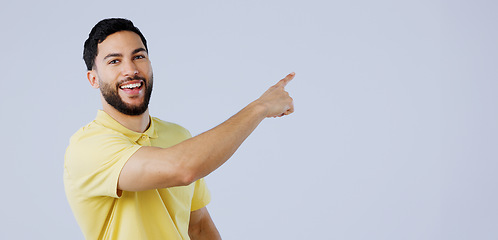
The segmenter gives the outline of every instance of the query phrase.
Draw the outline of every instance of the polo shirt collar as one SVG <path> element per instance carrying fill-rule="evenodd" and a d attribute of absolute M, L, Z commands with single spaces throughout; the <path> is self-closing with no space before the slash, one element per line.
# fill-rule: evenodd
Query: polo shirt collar
<path fill-rule="evenodd" d="M 105 127 L 112 129 L 119 132 L 123 134 L 127 137 L 135 142 L 139 140 L 140 137 L 146 135 L 150 138 L 157 138 L 158 136 L 156 131 L 155 130 L 154 122 L 150 116 L 149 115 L 150 123 L 149 128 L 143 133 L 136 132 L 129 129 L 125 127 L 118 122 L 114 119 L 108 114 L 102 110 L 98 110 L 97 115 L 95 119 L 95 121 L 101 124 Z"/>

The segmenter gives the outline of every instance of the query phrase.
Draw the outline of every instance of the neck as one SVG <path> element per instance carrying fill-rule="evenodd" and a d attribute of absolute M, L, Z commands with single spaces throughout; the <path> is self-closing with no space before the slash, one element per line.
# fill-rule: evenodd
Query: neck
<path fill-rule="evenodd" d="M 127 128 L 133 131 L 142 133 L 146 131 L 148 129 L 150 122 L 149 111 L 148 109 L 143 113 L 140 115 L 132 116 L 124 114 L 120 112 L 110 105 L 104 100 L 103 99 L 102 105 L 103 103 L 103 111 L 110 115 L 111 117 L 117 121 L 122 125 Z"/>

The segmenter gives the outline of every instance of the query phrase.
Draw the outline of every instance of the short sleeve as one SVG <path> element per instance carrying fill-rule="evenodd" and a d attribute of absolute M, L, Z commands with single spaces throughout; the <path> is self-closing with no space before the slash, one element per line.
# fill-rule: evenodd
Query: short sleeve
<path fill-rule="evenodd" d="M 127 161 L 141 146 L 131 141 L 123 135 L 115 134 L 111 131 L 106 133 L 92 134 L 91 132 L 86 134 L 82 138 L 76 137 L 72 138 L 69 146 L 66 151 L 65 162 L 66 179 L 70 185 L 73 193 L 81 196 L 88 197 L 108 196 L 118 198 L 117 191 L 117 186 L 120 173 L 123 167 Z"/>
<path fill-rule="evenodd" d="M 191 211 L 194 211 L 206 206 L 210 201 L 211 199 L 210 193 L 205 181 L 203 177 L 202 179 L 200 179 L 195 182 L 193 198 L 192 197 Z"/>

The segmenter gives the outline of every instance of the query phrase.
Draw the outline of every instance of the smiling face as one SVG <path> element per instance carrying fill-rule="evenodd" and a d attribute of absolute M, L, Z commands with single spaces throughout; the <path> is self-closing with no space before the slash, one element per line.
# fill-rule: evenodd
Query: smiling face
<path fill-rule="evenodd" d="M 120 112 L 127 115 L 139 115 L 143 113 L 147 110 L 152 90 L 153 82 L 153 76 L 151 64 L 146 49 L 140 38 L 136 33 L 129 31 L 121 31 L 110 35 L 102 42 L 98 44 L 98 53 L 95 59 L 95 63 L 93 68 L 87 75 L 90 82 L 94 88 L 100 88 L 102 95 L 106 102 Z"/>

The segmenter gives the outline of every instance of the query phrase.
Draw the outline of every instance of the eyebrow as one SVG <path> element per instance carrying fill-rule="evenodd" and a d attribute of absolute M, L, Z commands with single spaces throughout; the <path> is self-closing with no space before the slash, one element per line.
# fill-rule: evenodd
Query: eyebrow
<path fill-rule="evenodd" d="M 122 57 L 123 55 L 119 53 L 111 53 L 107 55 L 106 55 L 103 60 L 108 59 L 106 58 L 117 57 Z M 143 51 L 146 52 L 147 52 L 145 48 L 139 48 L 135 49 L 132 53 L 132 55 Z"/>
<path fill-rule="evenodd" d="M 132 53 L 132 55 L 138 53 L 139 52 L 143 52 L 141 51 L 147 52 L 147 50 L 143 48 L 139 48 L 135 49 Z"/>

